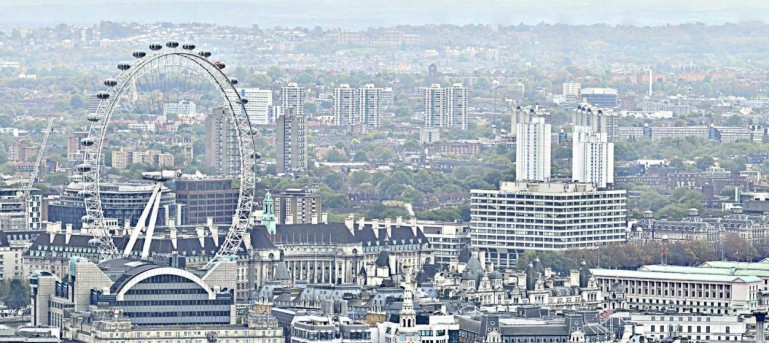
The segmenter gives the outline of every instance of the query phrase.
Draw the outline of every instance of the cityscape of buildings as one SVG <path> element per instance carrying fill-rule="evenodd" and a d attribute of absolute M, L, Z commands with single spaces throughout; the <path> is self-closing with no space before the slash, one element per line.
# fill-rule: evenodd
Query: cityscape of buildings
<path fill-rule="evenodd" d="M 671 33 L 671 40 L 686 48 L 657 47 L 646 28 L 611 27 L 541 26 L 403 26 L 367 30 L 237 27 L 202 24 L 126 24 L 107 22 L 92 26 L 16 27 L 1 35 L 0 86 L 0 142 L 0 342 L 458 343 L 765 342 L 764 320 L 769 308 L 769 127 L 765 65 L 753 43 L 725 52 L 710 46 L 733 26 L 673 26 L 710 43 L 698 45 Z M 615 33 L 628 31 L 643 48 L 615 49 Z M 586 50 L 577 54 L 551 41 L 566 34 Z M 57 59 L 64 52 L 97 71 L 72 69 Z M 742 22 L 748 41 L 766 26 Z M 115 254 L 105 257 L 104 238 L 115 246 Z M 707 52 L 708 58 L 695 57 L 688 43 Z M 112 63 L 128 50 L 134 61 Z M 121 76 L 87 84 L 107 73 Z M 174 41 L 167 37 L 195 37 L 194 41 Z M 93 217 L 94 202 L 103 217 Z"/>

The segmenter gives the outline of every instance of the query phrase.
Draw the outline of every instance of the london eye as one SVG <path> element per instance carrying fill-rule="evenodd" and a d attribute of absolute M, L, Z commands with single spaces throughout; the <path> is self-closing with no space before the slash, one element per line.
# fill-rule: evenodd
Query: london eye
<path fill-rule="evenodd" d="M 94 113 L 88 114 L 87 119 L 91 124 L 87 137 L 80 139 L 84 152 L 83 163 L 77 165 L 76 169 L 80 173 L 83 185 L 80 195 L 84 198 L 86 213 L 81 219 L 93 236 L 91 244 L 97 246 L 100 258 L 104 260 L 116 258 L 122 255 L 113 241 L 111 232 L 106 220 L 99 187 L 104 181 L 104 157 L 116 112 L 130 113 L 142 99 L 153 98 L 152 90 L 144 97 L 136 96 L 137 88 L 153 88 L 136 85 L 142 80 L 149 85 L 162 85 L 162 89 L 176 89 L 175 101 L 184 99 L 184 92 L 177 88 L 193 89 L 199 92 L 202 87 L 208 90 L 207 101 L 225 110 L 219 112 L 233 125 L 239 164 L 238 186 L 239 195 L 231 226 L 224 241 L 208 266 L 237 253 L 245 233 L 249 227 L 256 183 L 255 163 L 260 156 L 255 147 L 254 138 L 256 131 L 252 127 L 244 106 L 247 100 L 242 98 L 236 88 L 237 80 L 224 74 L 225 64 L 219 61 L 210 61 L 211 52 L 198 50 L 194 44 L 180 44 L 170 40 L 165 45 L 149 44 L 149 52 L 137 51 L 132 52 L 133 62 L 117 63 L 118 75 L 103 82 L 105 89 L 94 94 L 99 103 Z M 169 78 L 169 74 L 176 74 L 176 79 Z M 157 175 L 162 179 L 163 173 Z"/>

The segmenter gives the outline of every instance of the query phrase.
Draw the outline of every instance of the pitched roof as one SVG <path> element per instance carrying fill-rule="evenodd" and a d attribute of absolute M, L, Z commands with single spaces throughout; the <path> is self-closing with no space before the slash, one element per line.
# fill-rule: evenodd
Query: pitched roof
<path fill-rule="evenodd" d="M 355 238 L 347 227 L 342 223 L 330 223 L 326 224 L 284 224 L 276 225 L 276 233 L 273 237 L 273 243 L 294 244 L 310 243 L 313 244 L 348 244 L 356 242 Z"/>
<path fill-rule="evenodd" d="M 283 261 L 279 261 L 276 266 L 276 270 L 274 279 L 283 281 L 284 280 L 292 280 L 285 262 Z"/>
<path fill-rule="evenodd" d="M 461 263 L 467 263 L 472 256 L 472 253 L 468 245 L 465 245 L 460 252 L 459 256 L 458 257 L 458 261 Z"/>
<path fill-rule="evenodd" d="M 389 260 L 390 254 L 388 250 L 384 250 L 379 253 L 375 263 L 377 267 L 388 267 L 389 265 Z"/>
<path fill-rule="evenodd" d="M 250 241 L 251 245 L 254 249 L 261 250 L 268 250 L 277 249 L 273 243 L 269 233 L 264 225 L 256 225 L 249 231 L 250 235 Z"/>
<path fill-rule="evenodd" d="M 482 269 L 481 263 L 477 255 L 473 255 L 468 261 L 465 270 L 475 273 L 483 272 L 483 267 Z"/>

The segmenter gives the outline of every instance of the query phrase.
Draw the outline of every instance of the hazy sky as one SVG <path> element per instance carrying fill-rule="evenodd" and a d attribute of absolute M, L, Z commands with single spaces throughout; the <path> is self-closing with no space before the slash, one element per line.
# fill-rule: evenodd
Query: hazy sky
<path fill-rule="evenodd" d="M 177 23 L 200 22 L 247 26 L 256 24 L 262 27 L 281 26 L 310 26 L 339 27 L 351 29 L 404 24 L 453 23 L 536 24 L 542 22 L 576 24 L 608 23 L 646 26 L 698 22 L 713 24 L 769 18 L 769 1 L 761 0 L 716 1 L 712 0 L 571 0 L 489 0 L 483 1 L 463 0 L 426 1 L 420 0 L 249 0 L 32 0 L 0 0 L 0 28 L 24 25 L 91 24 L 102 20 L 150 22 L 168 21 Z"/>

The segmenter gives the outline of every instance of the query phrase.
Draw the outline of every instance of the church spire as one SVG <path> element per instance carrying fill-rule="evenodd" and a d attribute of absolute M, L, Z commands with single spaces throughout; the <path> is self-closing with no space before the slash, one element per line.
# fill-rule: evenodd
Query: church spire
<path fill-rule="evenodd" d="M 274 210 L 274 205 L 271 194 L 268 190 L 264 198 L 263 202 L 262 217 L 261 224 L 265 226 L 268 234 L 273 235 L 276 233 L 276 222 Z"/>
<path fill-rule="evenodd" d="M 412 328 L 416 326 L 416 314 L 414 309 L 413 296 L 413 287 L 410 267 L 411 267 L 410 263 L 406 263 L 403 267 L 403 272 L 405 273 L 404 290 L 402 306 L 400 316 L 400 328 Z"/>

